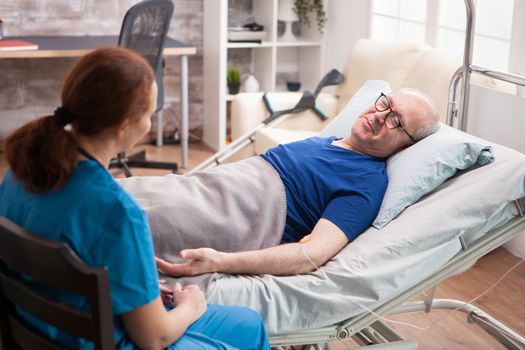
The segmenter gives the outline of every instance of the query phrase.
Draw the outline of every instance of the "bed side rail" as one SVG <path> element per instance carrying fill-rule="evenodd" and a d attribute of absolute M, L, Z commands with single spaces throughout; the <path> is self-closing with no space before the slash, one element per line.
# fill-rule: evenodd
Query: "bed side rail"
<path fill-rule="evenodd" d="M 459 129 L 466 132 L 466 129 L 468 118 L 462 116 L 459 112 L 457 97 L 458 85 L 463 77 L 463 67 L 459 67 L 453 75 L 449 87 L 449 93 L 446 125 L 453 126 L 455 120 L 457 117 L 457 124 Z M 495 79 L 511 83 L 525 87 L 525 76 L 515 74 L 491 69 L 484 67 L 474 65 L 470 65 L 469 71 Z"/>
<path fill-rule="evenodd" d="M 468 108 L 470 85 L 470 74 L 474 72 L 500 80 L 523 86 L 525 86 L 525 77 L 505 72 L 498 71 L 483 67 L 472 65 L 472 58 L 475 30 L 475 7 L 474 0 L 464 0 L 466 11 L 466 20 L 465 37 L 463 63 L 458 69 L 453 76 L 449 88 L 449 97 L 447 113 L 447 124 L 453 127 L 454 119 L 457 118 L 457 125 L 460 130 L 466 131 L 468 118 Z M 461 78 L 461 95 L 459 101 L 459 107 L 456 103 L 456 90 Z"/>

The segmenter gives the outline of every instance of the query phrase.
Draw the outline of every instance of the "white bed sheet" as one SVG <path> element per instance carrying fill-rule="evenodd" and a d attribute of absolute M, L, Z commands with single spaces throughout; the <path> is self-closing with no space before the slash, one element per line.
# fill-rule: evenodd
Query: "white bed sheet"
<path fill-rule="evenodd" d="M 258 311 L 262 316 L 270 334 L 275 334 L 327 326 L 348 319 L 365 311 L 356 302 L 369 308 L 373 308 L 387 301 L 431 275 L 462 249 L 458 237 L 461 233 L 468 243 L 484 233 L 505 223 L 518 213 L 512 201 L 525 196 L 525 155 L 499 145 L 493 144 L 496 160 L 492 163 L 457 176 L 443 184 L 435 191 L 407 209 L 397 218 L 381 230 L 370 228 L 325 265 L 309 275 L 295 276 L 274 276 L 268 275 L 252 276 L 215 274 L 206 291 L 207 300 L 212 303 L 247 306 Z"/>

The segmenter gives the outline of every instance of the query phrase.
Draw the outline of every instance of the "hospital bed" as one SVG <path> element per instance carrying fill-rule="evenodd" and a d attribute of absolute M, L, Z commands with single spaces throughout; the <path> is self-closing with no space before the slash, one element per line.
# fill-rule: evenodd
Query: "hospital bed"
<path fill-rule="evenodd" d="M 513 349 L 525 349 L 525 339 L 475 306 L 458 301 L 433 299 L 433 291 L 439 282 L 470 267 L 477 259 L 500 246 L 525 229 L 524 205 L 525 189 L 525 155 L 497 144 L 492 144 L 497 159 L 491 164 L 474 169 L 454 177 L 407 209 L 402 214 L 381 230 L 370 228 L 325 265 L 313 273 L 303 276 L 241 276 L 217 275 L 208 286 L 206 293 L 209 302 L 252 307 L 261 313 L 270 333 L 272 347 L 285 348 L 292 345 L 309 344 L 318 349 L 327 348 L 330 341 L 352 338 L 359 344 L 373 348 L 416 349 L 417 343 L 404 339 L 384 322 L 383 317 L 391 314 L 419 311 L 430 311 L 437 308 L 455 309 L 468 313 L 468 319 L 478 324 L 507 347 Z M 468 104 L 472 72 L 498 80 L 525 86 L 524 77 L 472 65 L 473 30 L 475 21 L 475 9 L 472 0 L 465 0 L 467 19 L 466 36 L 463 63 L 454 74 L 449 86 L 447 124 L 466 131 L 468 123 Z M 222 162 L 238 150 L 253 142 L 259 128 L 235 140 L 233 145 L 215 155 L 201 165 L 198 169 L 206 169 Z M 422 301 L 407 302 L 410 298 L 429 290 L 433 290 Z"/>
<path fill-rule="evenodd" d="M 471 305 L 455 301 L 432 300 L 431 295 L 422 302 L 404 303 L 409 299 L 437 285 L 440 281 L 469 267 L 478 259 L 502 244 L 525 228 L 525 219 L 521 216 L 523 205 L 516 200 L 525 195 L 525 155 L 498 145 L 493 145 L 496 159 L 493 163 L 467 172 L 446 182 L 435 191 L 404 211 L 401 215 L 380 230 L 371 227 L 324 266 L 309 275 L 293 276 L 241 276 L 219 275 L 208 285 L 206 293 L 209 302 L 248 306 L 260 312 L 267 325 L 273 347 L 297 344 L 324 344 L 330 341 L 352 338 L 362 344 L 393 343 L 400 348 L 414 349 L 417 344 L 403 339 L 379 318 L 390 314 L 443 308 L 454 309 L 458 307 L 469 314 L 469 318 L 482 324 L 496 325 L 491 331 L 523 340 L 516 334 Z"/>

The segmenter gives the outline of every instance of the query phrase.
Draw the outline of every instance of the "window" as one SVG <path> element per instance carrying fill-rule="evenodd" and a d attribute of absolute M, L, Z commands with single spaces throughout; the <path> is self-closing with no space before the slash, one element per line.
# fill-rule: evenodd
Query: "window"
<path fill-rule="evenodd" d="M 425 41 L 425 37 L 427 4 L 426 1 L 416 0 L 383 0 L 379 1 L 373 1 L 372 10 L 372 38 L 393 41 L 412 41 L 421 42 Z"/>
<path fill-rule="evenodd" d="M 473 63 L 478 65 L 506 71 L 508 67 L 510 47 L 511 31 L 514 0 L 501 0 L 497 1 L 489 0 L 476 0 L 476 21 L 473 56 Z M 438 40 L 436 46 L 452 53 L 457 54 L 462 57 L 464 46 L 464 31 L 466 23 L 465 6 L 463 1 L 451 0 L 440 0 L 440 11 L 438 33 Z"/>
<path fill-rule="evenodd" d="M 371 37 L 375 39 L 401 41 L 425 42 L 459 57 L 463 57 L 464 43 L 464 34 L 466 22 L 465 5 L 463 0 L 374 0 L 372 6 Z M 478 65 L 506 71 L 508 70 L 514 0 L 475 0 L 476 8 L 476 21 L 473 56 L 473 63 Z"/>

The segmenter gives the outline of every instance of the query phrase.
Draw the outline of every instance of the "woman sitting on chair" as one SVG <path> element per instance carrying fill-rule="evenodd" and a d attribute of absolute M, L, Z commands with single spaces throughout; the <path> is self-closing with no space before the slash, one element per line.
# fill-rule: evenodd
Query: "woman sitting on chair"
<path fill-rule="evenodd" d="M 10 168 L 0 186 L 0 214 L 28 230 L 54 240 L 66 242 L 86 264 L 93 267 L 108 266 L 111 298 L 115 323 L 115 340 L 117 349 L 131 349 L 136 347 L 150 349 L 270 349 L 262 320 L 254 311 L 244 308 L 207 305 L 202 291 L 195 285 L 183 287 L 177 284 L 172 292 L 164 289 L 161 297 L 152 241 L 146 216 L 135 200 L 116 183 L 107 169 L 113 155 L 126 150 L 144 136 L 150 128 L 150 118 L 155 106 L 157 95 L 154 73 L 146 61 L 131 51 L 121 48 L 106 48 L 96 50 L 82 58 L 66 78 L 61 95 L 62 104 L 52 116 L 47 116 L 31 122 L 17 130 L 6 141 L 6 154 Z M 20 312 L 27 321 L 56 340 L 71 348 L 81 349 L 93 347 L 86 340 L 73 337 Z M 87 301 L 81 297 L 49 290 L 44 290 L 64 302 L 88 309 Z M 163 302 L 172 297 L 176 306 L 172 308 L 164 307 Z"/>

